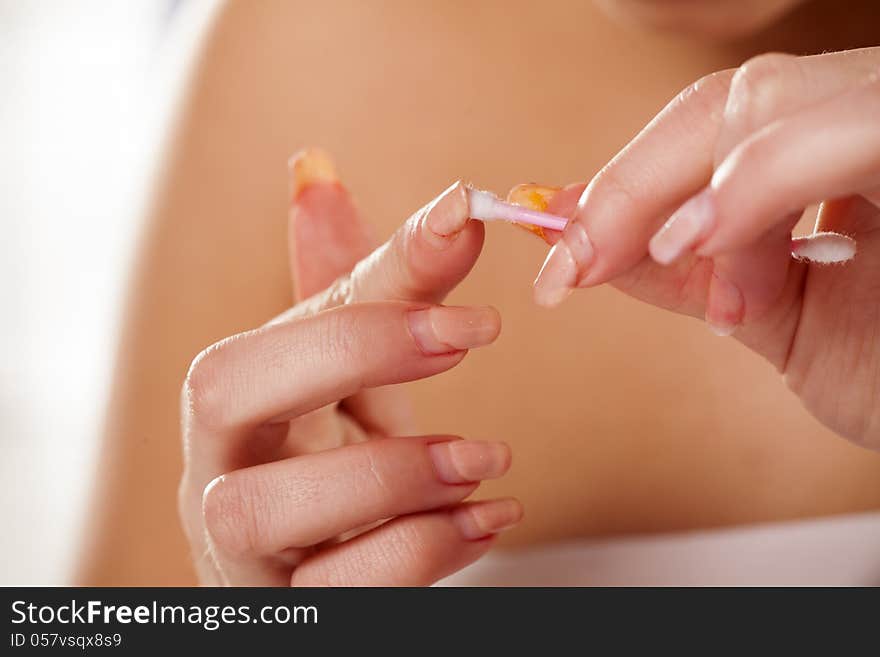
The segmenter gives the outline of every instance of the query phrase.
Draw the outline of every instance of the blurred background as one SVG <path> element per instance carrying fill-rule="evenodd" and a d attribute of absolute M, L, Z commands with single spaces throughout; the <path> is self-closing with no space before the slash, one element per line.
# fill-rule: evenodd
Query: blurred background
<path fill-rule="evenodd" d="M 143 198 L 158 157 L 191 49 L 175 37 L 177 25 L 205 14 L 209 6 L 163 0 L 104 2 L 97 0 L 0 0 L 0 264 L 0 328 L 0 476 L 3 482 L 0 500 L 0 585 L 68 583 L 72 561 L 76 557 L 94 466 L 120 314 L 120 302 L 143 212 Z"/>

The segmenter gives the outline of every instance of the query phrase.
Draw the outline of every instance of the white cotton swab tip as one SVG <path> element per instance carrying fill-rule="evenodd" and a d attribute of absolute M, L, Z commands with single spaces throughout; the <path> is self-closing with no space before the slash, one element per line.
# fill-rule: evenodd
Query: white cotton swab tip
<path fill-rule="evenodd" d="M 533 210 L 503 201 L 491 192 L 468 187 L 467 189 L 470 217 L 482 221 L 502 220 L 537 226 L 557 231 L 562 231 L 567 223 L 567 219 L 559 216 Z"/>
<path fill-rule="evenodd" d="M 855 256 L 857 245 L 855 240 L 848 236 L 832 232 L 819 232 L 806 237 L 792 240 L 791 250 L 795 257 L 817 263 L 829 264 L 846 262 Z"/>

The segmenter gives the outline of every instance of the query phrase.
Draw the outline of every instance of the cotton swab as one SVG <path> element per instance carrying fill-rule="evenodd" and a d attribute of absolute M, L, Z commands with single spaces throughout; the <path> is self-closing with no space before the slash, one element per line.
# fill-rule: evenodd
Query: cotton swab
<path fill-rule="evenodd" d="M 467 195 L 471 218 L 483 221 L 502 220 L 537 226 L 557 231 L 562 231 L 568 222 L 567 218 L 533 210 L 505 202 L 491 192 L 467 187 Z"/>
<path fill-rule="evenodd" d="M 848 236 L 832 232 L 818 232 L 803 238 L 793 239 L 791 249 L 795 257 L 817 263 L 829 264 L 845 262 L 855 257 L 857 245 L 855 240 Z"/>

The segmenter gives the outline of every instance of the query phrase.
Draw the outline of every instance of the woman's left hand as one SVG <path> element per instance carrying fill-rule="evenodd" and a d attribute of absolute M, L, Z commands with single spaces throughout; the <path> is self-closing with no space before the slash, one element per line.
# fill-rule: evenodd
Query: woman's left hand
<path fill-rule="evenodd" d="M 721 335 L 731 334 L 775 365 L 812 413 L 836 432 L 860 444 L 880 449 L 880 47 L 806 57 L 772 54 L 754 58 L 739 68 L 708 75 L 681 93 L 589 183 L 576 205 L 570 192 L 551 209 L 574 217 L 552 250 L 536 282 L 536 300 L 545 306 L 560 303 L 570 289 L 610 282 L 646 302 L 705 319 Z M 814 235 L 792 241 L 791 231 L 806 207 L 821 203 Z M 820 264 L 850 259 L 857 244 L 858 254 L 847 264 Z"/>

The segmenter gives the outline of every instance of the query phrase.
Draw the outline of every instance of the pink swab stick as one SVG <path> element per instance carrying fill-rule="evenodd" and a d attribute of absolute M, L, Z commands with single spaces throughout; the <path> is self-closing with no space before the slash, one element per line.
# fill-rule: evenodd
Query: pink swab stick
<path fill-rule="evenodd" d="M 471 218 L 483 221 L 504 220 L 538 226 L 561 232 L 565 227 L 568 221 L 566 218 L 533 210 L 505 202 L 492 193 L 468 187 L 467 194 Z"/>

